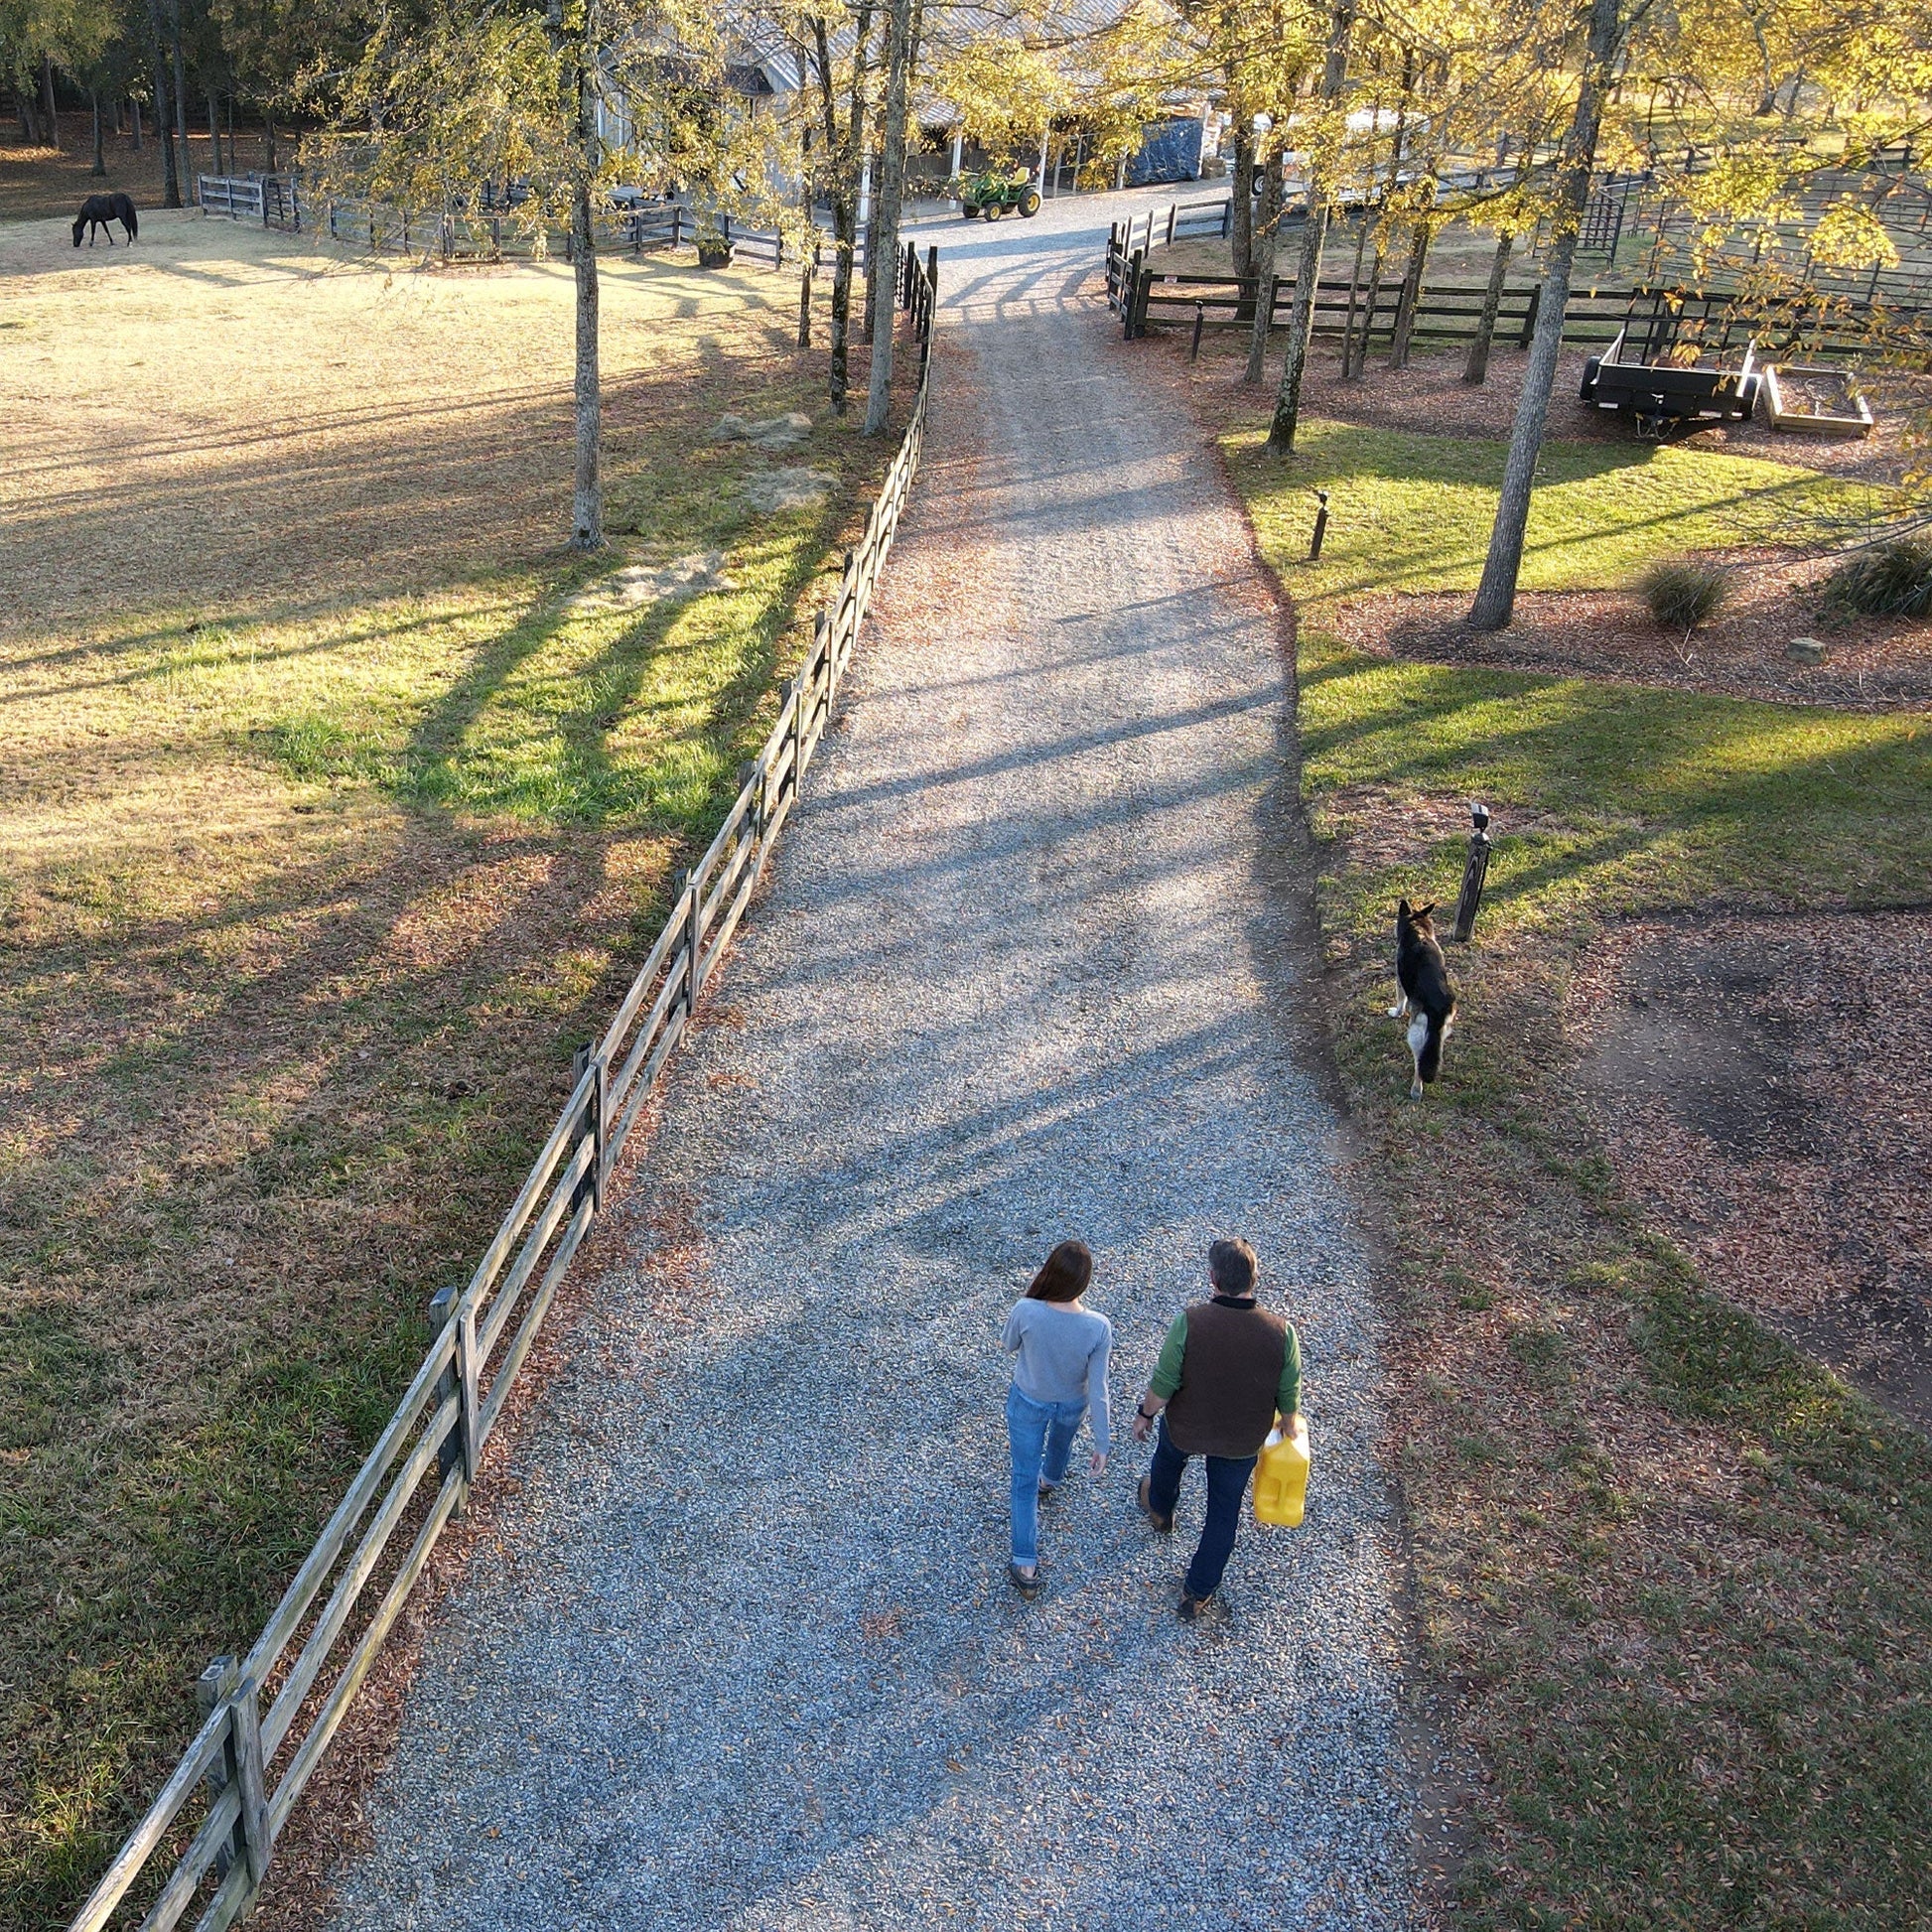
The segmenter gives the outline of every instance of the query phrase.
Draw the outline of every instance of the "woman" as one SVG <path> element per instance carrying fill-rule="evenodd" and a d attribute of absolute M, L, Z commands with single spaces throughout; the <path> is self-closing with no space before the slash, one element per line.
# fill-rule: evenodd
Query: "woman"
<path fill-rule="evenodd" d="M 1104 1470 L 1109 1448 L 1107 1370 L 1112 1328 L 1106 1317 L 1084 1308 L 1080 1299 L 1091 1279 L 1093 1257 L 1084 1243 L 1076 1240 L 1057 1245 L 1006 1320 L 1002 1348 L 1018 1357 L 1006 1407 L 1012 1457 L 1012 1554 L 1008 1577 L 1023 1596 L 1031 1597 L 1038 1590 L 1037 1508 L 1065 1475 L 1073 1440 L 1083 1416 L 1087 1418 L 1094 1447 L 1088 1469 L 1096 1477 Z"/>

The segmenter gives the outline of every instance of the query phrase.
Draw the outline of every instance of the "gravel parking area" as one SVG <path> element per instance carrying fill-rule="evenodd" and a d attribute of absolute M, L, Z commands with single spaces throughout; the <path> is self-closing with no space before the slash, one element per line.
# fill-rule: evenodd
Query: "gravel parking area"
<path fill-rule="evenodd" d="M 1093 200 L 995 227 L 932 223 L 946 295 L 941 408 L 877 618 L 767 893 L 721 981 L 632 1188 L 633 1252 L 613 1268 L 526 1434 L 500 1547 L 479 1556 L 425 1648 L 394 1762 L 370 1802 L 374 1849 L 342 1875 L 341 1927 L 718 1927 L 1410 1928 L 1428 1923 L 1410 1862 L 1393 1515 L 1373 1458 L 1380 1393 L 1366 1266 L 1335 1172 L 1337 1119 L 1300 1050 L 1289 702 L 1276 616 L 1213 459 L 1176 403 L 1141 386 L 1082 283 L 1112 209 Z M 1303 1336 L 1317 1469 L 1309 1525 L 1297 1534 L 1246 1529 L 1229 1575 L 1230 1613 L 1183 1626 L 1173 1609 L 1201 1509 L 1196 1471 L 1170 1542 L 1137 1517 L 1126 1420 L 1173 1308 L 1198 1293 L 1209 1238 L 1245 1233 Z M 1045 1512 L 1046 1589 L 1028 1605 L 1006 1585 L 1003 1314 L 1052 1241 L 1078 1233 L 1097 1254 L 1093 1300 L 1117 1324 L 1116 1460 L 1097 1484 L 1078 1474 Z"/>

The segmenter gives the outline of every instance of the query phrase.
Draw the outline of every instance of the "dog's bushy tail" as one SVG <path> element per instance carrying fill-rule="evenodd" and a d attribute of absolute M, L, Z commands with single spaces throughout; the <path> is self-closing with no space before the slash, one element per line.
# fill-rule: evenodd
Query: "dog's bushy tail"
<path fill-rule="evenodd" d="M 1420 1080 L 1425 1083 L 1433 1083 L 1438 1079 L 1441 1067 L 1446 1016 L 1435 1011 L 1427 1015 L 1427 1030 L 1425 1039 L 1417 1059 L 1417 1069 Z"/>

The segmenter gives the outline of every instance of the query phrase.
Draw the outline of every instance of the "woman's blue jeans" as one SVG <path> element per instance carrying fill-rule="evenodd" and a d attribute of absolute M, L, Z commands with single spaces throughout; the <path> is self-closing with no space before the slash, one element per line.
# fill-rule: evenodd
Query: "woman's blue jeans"
<path fill-rule="evenodd" d="M 1012 1459 L 1012 1558 L 1023 1570 L 1037 1563 L 1037 1485 L 1042 1479 L 1050 1484 L 1059 1482 L 1065 1475 L 1075 1435 L 1086 1412 L 1086 1401 L 1051 1404 L 1036 1403 L 1013 1385 L 1008 1393 L 1007 1418 Z"/>

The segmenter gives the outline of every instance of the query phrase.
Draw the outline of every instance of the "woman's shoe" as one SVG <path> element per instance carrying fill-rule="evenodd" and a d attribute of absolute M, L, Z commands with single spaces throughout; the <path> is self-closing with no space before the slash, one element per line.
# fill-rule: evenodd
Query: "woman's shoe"
<path fill-rule="evenodd" d="M 1040 1579 L 1037 1565 L 1031 1571 L 1025 1570 L 1016 1563 L 1010 1562 L 1008 1569 L 1009 1581 L 1024 1598 L 1031 1600 L 1037 1592 L 1040 1587 Z"/>
<path fill-rule="evenodd" d="M 1183 1621 L 1195 1621 L 1211 1600 L 1211 1596 L 1196 1597 L 1183 1587 L 1176 1608 L 1178 1617 Z"/>
<path fill-rule="evenodd" d="M 1165 1534 L 1173 1532 L 1173 1516 L 1162 1516 L 1153 1510 L 1150 1500 L 1150 1477 L 1145 1475 L 1139 1479 L 1137 1490 L 1137 1505 L 1157 1531 Z"/>
<path fill-rule="evenodd" d="M 1042 1480 L 1037 1483 L 1037 1500 L 1042 1503 L 1051 1498 L 1056 1492 L 1057 1484 Z"/>

